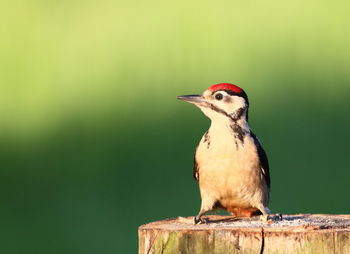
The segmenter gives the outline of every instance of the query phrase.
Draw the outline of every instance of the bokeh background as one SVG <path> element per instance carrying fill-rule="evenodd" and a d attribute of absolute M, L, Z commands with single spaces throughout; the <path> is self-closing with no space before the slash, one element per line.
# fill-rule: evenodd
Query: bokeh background
<path fill-rule="evenodd" d="M 16 0 L 2 2 L 0 9 L 0 120 L 0 226 L 0 253 L 137 253 L 137 229 L 140 224 L 171 217 L 196 215 L 200 202 L 197 184 L 192 178 L 193 152 L 199 140 L 210 123 L 195 106 L 175 100 L 177 95 L 200 93 L 212 84 L 226 82 L 238 84 L 246 90 L 251 100 L 250 119 L 252 128 L 260 138 L 269 156 L 272 180 L 272 193 L 270 207 L 273 212 L 292 213 L 350 213 L 349 193 L 350 164 L 349 160 L 350 38 L 349 2 L 336 0 L 283 1 L 273 0 L 166 1 L 154 0 L 145 1 L 97 0 L 78 1 Z"/>

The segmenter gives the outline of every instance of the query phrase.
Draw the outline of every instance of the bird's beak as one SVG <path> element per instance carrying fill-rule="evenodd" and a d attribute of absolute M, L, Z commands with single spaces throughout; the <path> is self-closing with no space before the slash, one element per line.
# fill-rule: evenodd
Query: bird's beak
<path fill-rule="evenodd" d="M 200 104 L 202 104 L 206 102 L 204 98 L 203 99 L 202 95 L 185 95 L 183 96 L 177 96 L 177 99 L 182 100 L 186 102 L 187 102 L 199 105 Z"/>

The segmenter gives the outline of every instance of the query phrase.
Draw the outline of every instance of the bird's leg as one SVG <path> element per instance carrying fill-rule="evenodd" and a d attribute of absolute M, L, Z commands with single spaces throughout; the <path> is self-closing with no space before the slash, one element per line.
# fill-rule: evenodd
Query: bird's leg
<path fill-rule="evenodd" d="M 195 216 L 194 221 L 195 224 L 204 224 L 205 222 L 205 221 L 202 217 L 202 215 L 204 215 L 206 211 L 202 210 L 201 209 L 197 216 Z"/>
<path fill-rule="evenodd" d="M 268 222 L 270 213 L 271 213 L 269 209 L 268 208 L 263 206 L 262 204 L 261 206 L 257 207 L 261 212 L 262 214 L 260 217 L 261 220 L 265 222 Z"/>
<path fill-rule="evenodd" d="M 206 222 L 206 221 L 201 218 L 205 213 L 213 209 L 213 207 L 216 201 L 210 197 L 206 196 L 207 195 L 202 195 L 202 200 L 200 212 L 198 214 L 194 219 L 194 223 L 197 224 L 202 224 Z"/>

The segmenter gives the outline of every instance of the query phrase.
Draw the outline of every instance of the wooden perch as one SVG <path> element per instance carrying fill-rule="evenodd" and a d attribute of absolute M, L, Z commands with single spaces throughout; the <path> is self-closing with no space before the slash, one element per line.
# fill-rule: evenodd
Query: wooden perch
<path fill-rule="evenodd" d="M 281 221 L 276 215 L 273 219 L 272 223 L 266 223 L 261 221 L 257 218 L 245 219 L 238 219 L 231 216 L 215 216 L 217 215 L 206 216 L 207 224 L 193 225 L 193 217 L 169 219 L 150 223 L 139 227 L 139 254 L 205 254 L 209 253 L 214 254 L 224 254 L 247 253 L 266 254 L 270 253 L 283 254 L 307 253 L 324 254 L 350 254 L 350 215 L 321 215 L 300 214 L 296 215 L 283 215 Z"/>

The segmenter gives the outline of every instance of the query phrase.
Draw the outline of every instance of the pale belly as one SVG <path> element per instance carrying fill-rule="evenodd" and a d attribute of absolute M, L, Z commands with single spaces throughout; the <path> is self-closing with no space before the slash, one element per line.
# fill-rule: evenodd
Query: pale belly
<path fill-rule="evenodd" d="M 266 189 L 260 169 L 260 165 L 254 142 L 251 138 L 246 136 L 244 140 L 244 145 L 241 143 L 237 145 L 233 140 L 224 140 L 219 143 L 213 143 L 210 147 L 203 145 L 199 146 L 196 153 L 196 158 L 199 168 L 199 182 L 202 198 L 207 198 L 208 194 L 213 199 L 219 201 L 222 207 L 228 210 L 233 210 L 237 208 L 249 209 L 254 207 L 258 204 L 265 203 L 264 188 Z"/>

